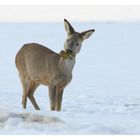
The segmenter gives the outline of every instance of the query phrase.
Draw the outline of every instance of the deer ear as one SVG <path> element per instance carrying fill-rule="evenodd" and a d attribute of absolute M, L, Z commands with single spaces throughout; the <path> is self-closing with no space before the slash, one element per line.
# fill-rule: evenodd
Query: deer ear
<path fill-rule="evenodd" d="M 69 22 L 65 19 L 64 18 L 64 23 L 65 29 L 68 35 L 69 34 L 73 34 L 75 32 L 74 29 Z"/>
<path fill-rule="evenodd" d="M 81 38 L 84 40 L 89 38 L 93 33 L 94 31 L 95 33 L 95 29 L 93 29 L 91 30 L 85 31 L 81 33 L 80 34 Z"/>

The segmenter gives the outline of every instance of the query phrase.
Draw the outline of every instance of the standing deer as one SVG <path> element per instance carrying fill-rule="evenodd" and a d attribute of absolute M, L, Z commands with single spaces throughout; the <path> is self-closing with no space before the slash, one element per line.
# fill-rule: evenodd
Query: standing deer
<path fill-rule="evenodd" d="M 83 40 L 84 40 L 90 37 L 95 30 L 94 29 L 86 31 L 80 33 L 76 32 L 69 22 L 65 19 L 64 20 L 64 25 L 68 36 L 64 44 L 64 49 L 60 53 L 56 53 L 48 48 L 39 44 L 35 43 L 31 43 L 23 45 L 23 46 L 19 51 L 16 56 L 15 62 L 18 70 L 22 85 L 23 89 L 22 104 L 24 109 L 25 108 L 26 108 L 27 101 L 27 97 L 28 97 L 36 110 L 40 110 L 40 109 L 33 95 L 36 89 L 40 84 L 47 85 L 49 90 L 50 106 L 52 111 L 60 111 L 61 109 L 62 98 L 64 89 L 70 82 L 72 78 L 72 72 L 75 62 L 76 56 L 79 52 L 80 51 Z"/>

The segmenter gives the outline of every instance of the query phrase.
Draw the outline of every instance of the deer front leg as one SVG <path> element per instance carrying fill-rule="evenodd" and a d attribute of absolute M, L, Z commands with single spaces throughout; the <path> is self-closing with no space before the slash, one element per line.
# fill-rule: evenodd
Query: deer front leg
<path fill-rule="evenodd" d="M 52 85 L 49 85 L 49 93 L 50 103 L 50 107 L 53 112 L 55 109 L 55 99 L 56 91 L 56 87 Z"/>
<path fill-rule="evenodd" d="M 56 93 L 55 107 L 55 108 L 57 111 L 61 111 L 61 107 L 63 94 L 63 88 L 57 88 Z"/>

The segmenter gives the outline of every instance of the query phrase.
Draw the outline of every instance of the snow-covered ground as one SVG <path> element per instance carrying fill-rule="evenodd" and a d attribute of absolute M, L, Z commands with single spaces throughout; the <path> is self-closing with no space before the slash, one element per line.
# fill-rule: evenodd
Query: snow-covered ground
<path fill-rule="evenodd" d="M 140 134 L 140 61 L 140 23 L 77 23 L 73 24 L 77 31 L 82 31 L 88 29 L 95 28 L 96 32 L 86 41 L 84 43 L 81 51 L 77 58 L 76 64 L 73 73 L 73 79 L 69 86 L 65 89 L 62 110 L 61 112 L 51 112 L 49 108 L 49 100 L 47 87 L 41 86 L 37 89 L 35 95 L 37 102 L 41 107 L 41 111 L 35 111 L 30 102 L 29 102 L 26 110 L 22 110 L 21 103 L 22 91 L 20 82 L 14 61 L 16 53 L 24 43 L 35 42 L 43 44 L 57 52 L 63 48 L 63 44 L 66 34 L 62 23 L 0 23 L 0 40 L 1 44 L 0 49 L 0 65 L 1 63 L 0 73 L 0 134 Z"/>

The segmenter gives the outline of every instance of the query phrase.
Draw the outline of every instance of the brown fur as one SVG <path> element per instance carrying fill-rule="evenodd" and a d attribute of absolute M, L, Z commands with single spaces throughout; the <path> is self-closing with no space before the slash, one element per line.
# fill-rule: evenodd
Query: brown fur
<path fill-rule="evenodd" d="M 35 109 L 39 109 L 39 108 L 34 98 L 33 99 L 33 94 L 36 88 L 41 84 L 49 86 L 49 90 L 50 94 L 56 89 L 57 95 L 50 95 L 50 101 L 51 100 L 56 100 L 57 100 L 55 96 L 58 96 L 58 98 L 62 98 L 60 97 L 63 96 L 58 94 L 63 94 L 62 92 L 65 86 L 71 81 L 72 75 L 71 73 L 67 74 L 67 72 L 65 72 L 61 71 L 58 64 L 60 59 L 60 55 L 47 48 L 39 44 L 33 43 L 30 44 L 25 44 L 17 54 L 16 57 L 16 66 L 19 72 L 24 91 L 22 102 L 23 103 L 23 107 L 26 108 L 27 97 L 29 97 L 35 108 Z M 55 101 L 58 105 L 54 105 L 54 102 L 52 101 L 51 102 L 51 109 L 54 110 L 60 110 L 61 105 L 60 104 L 59 101 Z M 49 64 L 48 62 L 49 60 Z"/>
<path fill-rule="evenodd" d="M 62 98 L 64 89 L 67 84 L 71 82 L 72 76 L 72 72 L 75 62 L 75 57 L 73 57 L 73 59 L 66 58 L 68 59 L 64 59 L 58 54 L 46 47 L 36 43 L 32 43 L 28 44 L 25 44 L 19 51 L 16 56 L 15 62 L 18 70 L 22 85 L 23 89 L 23 93 L 22 102 L 23 108 L 26 108 L 27 101 L 27 97 L 28 97 L 36 110 L 40 109 L 33 95 L 36 89 L 40 84 L 47 85 L 49 89 L 49 93 L 51 110 L 55 110 L 60 111 L 61 109 Z M 84 39 L 87 39 L 94 31 L 92 30 L 85 32 L 80 35 L 80 33 L 75 32 L 73 28 L 67 20 L 64 20 L 65 26 L 65 28 L 68 34 L 68 36 L 64 44 L 65 48 L 70 50 L 75 54 L 74 56 L 80 51 L 81 45 Z"/>

